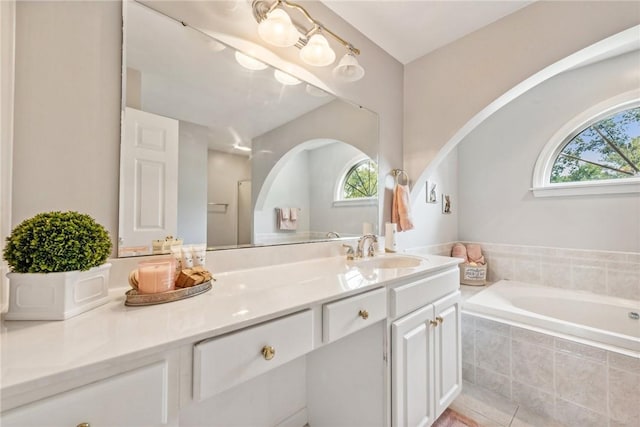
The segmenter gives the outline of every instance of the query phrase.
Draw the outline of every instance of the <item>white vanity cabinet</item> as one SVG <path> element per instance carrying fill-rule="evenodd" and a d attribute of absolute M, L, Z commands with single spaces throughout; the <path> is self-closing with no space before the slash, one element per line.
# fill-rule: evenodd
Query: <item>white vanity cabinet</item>
<path fill-rule="evenodd" d="M 439 299 L 397 319 L 391 323 L 391 398 L 392 402 L 391 415 L 392 427 L 414 427 L 431 425 L 461 391 L 461 353 L 460 310 L 461 298 L 458 289 L 458 273 L 457 268 L 423 280 L 396 288 L 391 290 L 396 305 L 391 307 L 394 313 L 403 313 L 402 309 L 413 308 L 416 300 L 403 297 L 405 292 L 417 298 L 423 296 L 421 301 L 434 300 L 428 295 L 438 295 Z"/>
<path fill-rule="evenodd" d="M 171 397 L 168 365 L 166 361 L 160 361 L 155 363 L 110 377 L 2 413 L 1 420 L 2 427 L 33 426 L 81 426 L 85 427 L 116 426 L 166 426 L 169 422 L 169 395 Z"/>

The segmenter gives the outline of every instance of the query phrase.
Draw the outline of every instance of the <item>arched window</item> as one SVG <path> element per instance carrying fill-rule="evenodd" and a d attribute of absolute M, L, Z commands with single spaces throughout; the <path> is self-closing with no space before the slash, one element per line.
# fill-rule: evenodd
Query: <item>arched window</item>
<path fill-rule="evenodd" d="M 376 163 L 369 159 L 365 159 L 358 162 L 349 169 L 342 182 L 341 195 L 343 200 L 370 198 L 377 197 L 378 191 L 378 169 Z"/>
<path fill-rule="evenodd" d="M 556 158 L 551 173 L 550 182 L 554 183 L 617 179 L 622 179 L 640 176 L 640 107 L 623 110 L 592 123 L 568 140 Z"/>
<path fill-rule="evenodd" d="M 536 196 L 553 196 L 640 192 L 640 101 L 636 92 L 615 97 L 586 111 L 570 121 L 558 131 L 543 150 L 535 166 L 533 191 Z"/>

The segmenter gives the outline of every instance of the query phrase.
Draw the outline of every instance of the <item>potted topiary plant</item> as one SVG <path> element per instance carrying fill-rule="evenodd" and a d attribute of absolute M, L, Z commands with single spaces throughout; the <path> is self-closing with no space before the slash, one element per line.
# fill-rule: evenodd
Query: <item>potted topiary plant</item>
<path fill-rule="evenodd" d="M 3 255 L 11 270 L 8 274 L 10 291 L 9 298 L 9 310 L 5 316 L 6 320 L 63 320 L 91 309 L 107 302 L 110 264 L 106 262 L 111 252 L 112 245 L 108 232 L 90 216 L 76 212 L 56 212 L 39 213 L 15 226 L 7 240 Z"/>

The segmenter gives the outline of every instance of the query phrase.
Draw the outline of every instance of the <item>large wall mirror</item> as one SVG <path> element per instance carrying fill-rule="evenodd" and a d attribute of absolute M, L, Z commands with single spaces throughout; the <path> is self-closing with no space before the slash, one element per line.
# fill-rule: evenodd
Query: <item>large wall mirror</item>
<path fill-rule="evenodd" d="M 123 109 L 120 182 L 119 257 L 159 253 L 159 244 L 170 236 L 187 244 L 206 244 L 208 249 L 216 249 L 305 242 L 362 235 L 363 229 L 377 232 L 378 214 L 377 186 L 378 118 L 376 114 L 247 57 L 208 35 L 133 1 L 124 2 L 123 84 Z"/>

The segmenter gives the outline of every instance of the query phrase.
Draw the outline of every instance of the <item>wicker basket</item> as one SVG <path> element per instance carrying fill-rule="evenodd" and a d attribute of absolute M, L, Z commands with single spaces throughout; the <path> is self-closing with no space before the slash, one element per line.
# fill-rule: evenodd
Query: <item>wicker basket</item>
<path fill-rule="evenodd" d="M 472 265 L 468 263 L 462 263 L 459 265 L 460 271 L 460 283 L 462 284 L 476 286 L 484 286 L 487 282 L 487 264 L 481 265 Z"/>

